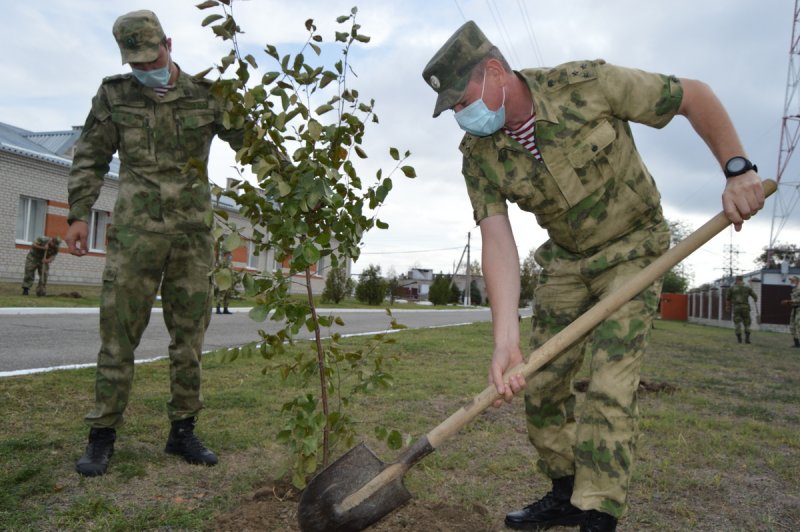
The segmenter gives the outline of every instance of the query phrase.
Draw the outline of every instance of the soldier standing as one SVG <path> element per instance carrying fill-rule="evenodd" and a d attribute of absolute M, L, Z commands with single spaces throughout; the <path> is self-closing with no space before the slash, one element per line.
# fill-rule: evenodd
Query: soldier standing
<path fill-rule="evenodd" d="M 69 182 L 69 227 L 66 238 L 71 254 L 81 256 L 87 253 L 87 222 L 115 151 L 120 158 L 119 191 L 114 210 L 114 225 L 109 232 L 106 264 L 103 274 L 100 316 L 101 347 L 98 356 L 94 407 L 84 419 L 90 427 L 89 442 L 75 469 L 84 477 L 105 474 L 130 393 L 134 368 L 134 351 L 148 323 L 153 304 L 160 285 L 163 302 L 163 316 L 173 342 L 169 345 L 171 393 L 166 409 L 172 426 L 164 450 L 194 464 L 215 465 L 218 459 L 193 432 L 201 406 L 201 351 L 211 309 L 211 276 L 214 266 L 213 241 L 207 220 L 211 219 L 210 189 L 206 172 L 210 146 L 215 134 L 236 148 L 242 144 L 242 131 L 226 130 L 222 123 L 222 110 L 210 91 L 211 82 L 188 75 L 171 59 L 172 39 L 167 38 L 156 15 L 150 11 L 136 11 L 118 17 L 112 31 L 120 50 L 123 65 L 128 62 L 133 72 L 105 78 L 91 104 L 91 108 L 77 144 Z"/>
<path fill-rule="evenodd" d="M 229 251 L 225 251 L 217 267 L 217 273 L 222 275 L 230 279 L 230 286 L 224 290 L 215 285 L 216 299 L 216 314 L 232 314 L 229 310 L 229 300 L 233 292 L 237 280 L 232 263 L 232 253 Z M 225 309 L 221 312 L 221 307 Z"/>
<path fill-rule="evenodd" d="M 789 324 L 794 343 L 793 347 L 800 348 L 800 312 L 797 311 L 800 307 L 800 277 L 793 275 L 788 279 L 793 287 L 790 294 L 790 299 L 782 301 L 782 304 L 791 305 L 791 308 Z"/>
<path fill-rule="evenodd" d="M 59 237 L 40 236 L 34 241 L 26 257 L 24 274 L 22 288 L 22 295 L 29 296 L 29 290 L 32 286 L 37 273 L 39 277 L 36 293 L 37 296 L 45 296 L 50 263 L 52 263 L 58 253 L 61 240 Z"/>
<path fill-rule="evenodd" d="M 726 295 L 726 305 L 729 312 L 732 307 L 735 332 L 738 343 L 742 343 L 742 327 L 743 325 L 745 336 L 745 343 L 750 343 L 750 328 L 751 322 L 749 298 L 753 298 L 754 302 L 757 302 L 757 296 L 753 290 L 748 286 L 744 285 L 742 276 L 736 276 L 734 285 L 729 288 Z"/>
<path fill-rule="evenodd" d="M 542 270 L 535 293 L 532 347 L 539 346 L 666 251 L 671 237 L 662 214 L 659 193 L 633 142 L 629 121 L 662 128 L 677 114 L 685 116 L 719 162 L 727 179 L 723 199 L 724 210 L 737 229 L 764 204 L 763 188 L 753 165 L 748 160 L 727 114 L 709 87 L 697 81 L 613 66 L 601 60 L 573 62 L 556 67 L 515 71 L 472 21 L 457 30 L 424 68 L 423 79 L 438 94 L 433 117 L 449 109 L 466 134 L 461 144 L 463 173 L 483 242 L 483 267 L 492 310 L 494 348 L 488 376 L 506 402 L 524 388 L 529 438 L 539 452 L 539 469 L 553 481 L 553 491 L 523 509 L 506 515 L 505 524 L 514 529 L 543 529 L 558 525 L 580 525 L 583 532 L 613 530 L 626 507 L 638 422 L 636 395 L 642 356 L 659 296 L 660 281 L 651 285 L 526 383 L 521 374 L 503 375 L 522 361 L 517 314 L 520 286 L 519 259 L 507 212 L 507 200 L 534 214 L 551 238 L 535 252 Z M 572 382 L 587 352 L 590 366 L 590 385 L 579 412 Z"/>

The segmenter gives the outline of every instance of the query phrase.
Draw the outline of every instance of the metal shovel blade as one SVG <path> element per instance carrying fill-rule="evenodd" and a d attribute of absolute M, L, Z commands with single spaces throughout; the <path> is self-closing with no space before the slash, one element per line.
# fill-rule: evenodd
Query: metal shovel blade
<path fill-rule="evenodd" d="M 408 502 L 413 497 L 403 484 L 401 475 L 384 485 L 377 491 L 363 501 L 351 508 L 343 507 L 346 498 L 356 492 L 379 475 L 387 466 L 362 442 L 349 451 L 322 471 L 308 484 L 300 499 L 298 509 L 298 522 L 302 532 L 344 532 L 359 531 L 378 521 L 384 516 Z"/>

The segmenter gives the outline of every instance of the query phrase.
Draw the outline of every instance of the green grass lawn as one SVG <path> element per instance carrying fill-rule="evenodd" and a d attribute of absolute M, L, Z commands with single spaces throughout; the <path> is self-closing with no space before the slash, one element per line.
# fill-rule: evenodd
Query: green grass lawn
<path fill-rule="evenodd" d="M 296 385 L 268 372 L 262 359 L 240 359 L 227 363 L 208 356 L 204 361 L 204 409 L 197 432 L 221 458 L 215 468 L 192 466 L 162 452 L 168 431 L 165 406 L 169 385 L 167 360 L 137 366 L 133 392 L 108 475 L 90 480 L 78 477 L 73 465 L 84 449 L 87 431 L 81 419 L 91 406 L 94 373 L 92 368 L 0 379 L 0 530 L 295 530 L 296 497 L 286 483 L 274 480 L 286 469 L 287 455 L 273 437 L 282 426 L 280 405 L 297 394 Z M 620 531 L 665 530 L 800 530 L 800 349 L 790 349 L 791 339 L 784 334 L 754 332 L 752 345 L 737 344 L 731 330 L 658 321 L 642 372 L 643 381 L 674 385 L 674 393 L 640 393 L 641 433 L 628 513 L 620 523 Z M 502 515 L 531 502 L 550 487 L 535 471 L 536 454 L 527 442 L 521 399 L 509 405 L 487 411 L 408 472 L 404 481 L 416 498 L 411 505 L 392 514 L 376 530 L 447 530 L 433 525 L 444 516 L 460 516 L 456 530 L 502 530 Z M 485 387 L 492 327 L 489 323 L 440 329 L 396 332 L 397 343 L 381 349 L 398 357 L 393 366 L 394 386 L 387 391 L 354 400 L 351 411 L 364 441 L 387 462 L 398 454 L 373 439 L 373 428 L 380 423 L 416 437 L 430 430 Z M 413 520 L 429 510 L 428 528 Z"/>
<path fill-rule="evenodd" d="M 0 307 L 99 307 L 101 286 L 83 285 L 48 284 L 46 296 L 41 297 L 35 296 L 35 284 L 28 296 L 23 296 L 20 283 L 0 282 Z M 384 308 L 388 306 L 393 309 L 436 309 L 453 308 L 453 306 L 435 306 L 429 305 L 423 306 L 413 303 L 397 303 L 389 305 L 387 301 L 378 306 L 362 303 L 355 299 L 349 298 L 337 304 L 331 303 L 323 303 L 316 296 L 315 305 L 326 308 L 363 308 L 367 309 Z M 255 298 L 248 298 L 239 294 L 230 300 L 229 307 L 252 307 L 255 303 Z M 297 294 L 293 296 L 303 301 L 308 300 L 306 295 Z M 156 306 L 160 306 L 160 301 L 156 301 Z"/>

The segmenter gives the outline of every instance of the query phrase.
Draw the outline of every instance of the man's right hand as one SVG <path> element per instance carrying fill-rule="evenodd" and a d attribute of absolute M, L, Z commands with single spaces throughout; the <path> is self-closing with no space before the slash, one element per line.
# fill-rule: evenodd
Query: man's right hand
<path fill-rule="evenodd" d="M 70 224 L 65 237 L 65 242 L 67 243 L 69 253 L 76 256 L 83 256 L 87 254 L 88 250 L 88 225 L 86 222 L 79 220 L 75 220 Z"/>

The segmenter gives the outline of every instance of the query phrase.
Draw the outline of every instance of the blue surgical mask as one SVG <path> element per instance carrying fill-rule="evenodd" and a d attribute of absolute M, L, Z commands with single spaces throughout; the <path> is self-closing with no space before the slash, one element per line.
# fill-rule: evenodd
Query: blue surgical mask
<path fill-rule="evenodd" d="M 486 76 L 484 72 L 484 77 L 481 98 L 475 101 L 463 109 L 455 113 L 455 118 L 460 127 L 468 133 L 478 136 L 487 136 L 491 135 L 500 129 L 505 124 L 505 110 L 504 106 L 505 96 L 505 89 L 503 86 L 503 101 L 500 107 L 497 111 L 493 111 L 488 108 L 483 100 L 483 95 L 485 88 L 485 82 Z"/>
<path fill-rule="evenodd" d="M 171 59 L 166 66 L 162 68 L 146 71 L 132 68 L 132 73 L 140 83 L 150 88 L 163 87 L 169 84 L 168 83 L 171 75 Z"/>

